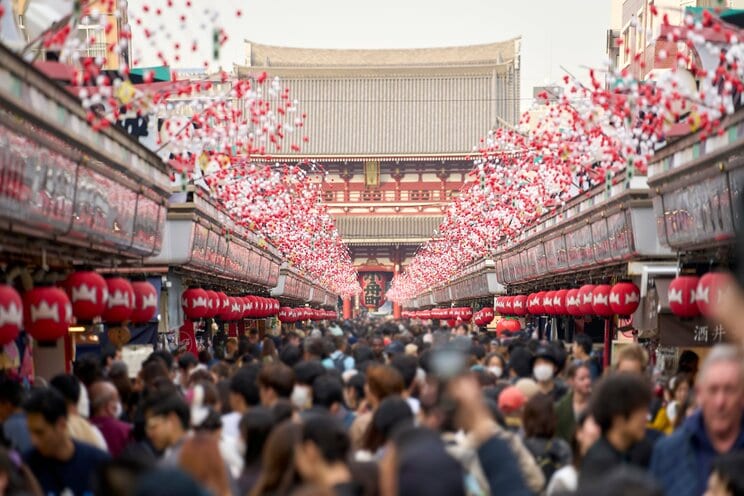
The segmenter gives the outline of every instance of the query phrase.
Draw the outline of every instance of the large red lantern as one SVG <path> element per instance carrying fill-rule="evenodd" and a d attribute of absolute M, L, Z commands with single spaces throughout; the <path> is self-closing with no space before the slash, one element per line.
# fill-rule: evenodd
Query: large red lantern
<path fill-rule="evenodd" d="M 11 286 L 7 285 L 0 285 L 0 345 L 3 346 L 15 340 L 18 336 L 23 326 L 23 305 L 21 297 L 17 291 Z"/>
<path fill-rule="evenodd" d="M 518 316 L 523 316 L 527 314 L 527 295 L 518 295 L 513 298 L 512 306 L 514 314 Z"/>
<path fill-rule="evenodd" d="M 223 292 L 218 292 L 219 302 L 217 310 L 215 316 L 218 317 L 222 320 L 226 320 L 226 318 L 229 314 L 231 310 L 231 306 L 230 304 L 229 297 Z"/>
<path fill-rule="evenodd" d="M 582 315 L 580 307 L 580 298 L 578 289 L 571 289 L 567 291 L 565 301 L 566 299 L 566 311 L 570 316 L 578 317 Z"/>
<path fill-rule="evenodd" d="M 503 314 L 505 311 L 505 298 L 507 297 L 501 296 L 496 298 L 495 304 L 495 308 L 496 310 L 499 314 Z"/>
<path fill-rule="evenodd" d="M 459 318 L 463 321 L 467 322 L 471 320 L 473 317 L 473 311 L 471 307 L 463 307 L 460 314 Z"/>
<path fill-rule="evenodd" d="M 496 331 L 498 335 L 500 335 L 506 332 L 517 332 L 521 330 L 521 325 L 519 321 L 515 319 L 504 318 L 499 320 L 496 326 Z"/>
<path fill-rule="evenodd" d="M 207 292 L 200 288 L 189 288 L 183 292 L 181 299 L 183 311 L 187 318 L 191 320 L 196 320 L 207 317 L 209 313 L 209 308 L 208 304 L 209 298 Z"/>
<path fill-rule="evenodd" d="M 136 324 L 145 323 L 151 321 L 157 313 L 158 305 L 158 298 L 156 288 L 148 282 L 144 281 L 137 281 L 132 283 L 132 287 L 134 292 L 134 307 L 130 318 L 131 322 Z"/>
<path fill-rule="evenodd" d="M 431 310 L 424 310 L 420 312 L 419 317 L 420 319 L 425 320 L 429 320 L 433 318 L 431 314 Z"/>
<path fill-rule="evenodd" d="M 482 324 L 480 325 L 487 325 L 492 322 L 495 316 L 495 313 L 493 308 L 489 307 L 486 307 L 481 310 L 482 316 Z"/>
<path fill-rule="evenodd" d="M 605 318 L 611 317 L 614 313 L 610 305 L 609 301 L 611 289 L 611 286 L 604 284 L 606 285 L 596 285 L 592 293 L 593 297 L 592 304 L 592 310 L 594 315 Z"/>
<path fill-rule="evenodd" d="M 554 299 L 555 291 L 547 291 L 543 297 L 543 312 L 548 315 L 553 315 L 554 313 L 553 303 Z"/>
<path fill-rule="evenodd" d="M 553 315 L 567 315 L 566 306 L 566 298 L 567 290 L 563 289 L 554 292 L 553 297 Z"/>
<path fill-rule="evenodd" d="M 543 305 L 545 294 L 544 290 L 539 292 L 534 294 L 534 298 L 532 307 L 531 312 L 534 315 L 543 315 L 545 312 L 544 303 Z"/>
<path fill-rule="evenodd" d="M 23 296 L 24 310 L 24 322 L 25 330 L 38 341 L 54 341 L 64 336 L 68 332 L 68 328 L 73 319 L 72 306 L 67 294 L 61 289 L 54 287 L 38 287 L 26 292 Z"/>
<path fill-rule="evenodd" d="M 637 309 L 640 303 L 640 290 L 637 285 L 631 282 L 626 281 L 617 283 L 612 287 L 609 298 L 610 305 L 614 314 L 625 317 L 632 315 Z"/>
<path fill-rule="evenodd" d="M 215 318 L 220 311 L 221 304 L 219 292 L 208 289 L 207 292 L 207 318 L 211 319 Z"/>
<path fill-rule="evenodd" d="M 80 321 L 90 321 L 96 318 L 101 317 L 106 309 L 108 294 L 107 282 L 101 275 L 93 271 L 83 271 L 70 274 L 64 284 L 67 293 L 71 301 L 74 316 Z"/>
<path fill-rule="evenodd" d="M 579 303 L 579 307 L 581 315 L 593 315 L 593 293 L 595 286 L 593 285 L 584 285 L 579 289 L 578 293 Z"/>
<path fill-rule="evenodd" d="M 107 307 L 102 316 L 103 321 L 107 323 L 121 323 L 129 320 L 134 308 L 134 291 L 130 282 L 126 279 L 118 277 L 106 279 L 108 295 Z"/>
<path fill-rule="evenodd" d="M 288 307 L 280 307 L 279 313 L 278 316 L 279 321 L 283 323 L 288 323 L 292 322 L 292 309 Z"/>
<path fill-rule="evenodd" d="M 507 315 L 514 315 L 514 309 L 513 305 L 514 301 L 514 297 L 512 296 L 506 296 L 508 297 L 504 297 L 504 314 Z"/>
<path fill-rule="evenodd" d="M 711 317 L 714 313 L 716 307 L 720 304 L 725 293 L 734 281 L 732 276 L 728 273 L 714 272 L 709 272 L 700 277 L 696 291 L 696 303 L 701 314 L 707 317 Z"/>
<path fill-rule="evenodd" d="M 668 289 L 668 300 L 670 310 L 676 315 L 683 318 L 692 318 L 697 317 L 700 313 L 697 303 L 697 289 L 699 282 L 699 277 L 691 275 L 678 276 L 670 282 Z"/>

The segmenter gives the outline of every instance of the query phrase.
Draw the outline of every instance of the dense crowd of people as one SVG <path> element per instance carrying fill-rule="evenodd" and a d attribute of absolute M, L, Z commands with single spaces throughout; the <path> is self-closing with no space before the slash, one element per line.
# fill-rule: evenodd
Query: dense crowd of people
<path fill-rule="evenodd" d="M 203 350 L 198 354 L 154 351 L 132 380 L 116 349 L 80 357 L 71 374 L 59 374 L 47 383 L 23 384 L 8 372 L 0 376 L 0 417 L 4 447 L 0 452 L 0 495 L 204 495 L 225 496 L 354 495 L 605 495 L 744 496 L 744 361 L 739 347 L 718 344 L 701 360 L 691 351 L 682 352 L 672 377 L 657 377 L 643 347 L 633 343 L 621 348 L 606 371 L 594 355 L 592 339 L 580 334 L 570 343 L 537 340 L 525 331 L 504 339 L 462 325 L 454 329 L 361 320 L 328 325 L 285 327 L 280 334 L 261 336 L 255 330 L 217 350 Z"/>

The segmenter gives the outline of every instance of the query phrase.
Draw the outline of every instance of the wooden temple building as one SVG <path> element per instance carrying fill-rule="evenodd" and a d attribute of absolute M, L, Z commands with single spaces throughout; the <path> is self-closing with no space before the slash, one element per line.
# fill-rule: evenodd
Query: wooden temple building
<path fill-rule="evenodd" d="M 245 41 L 246 63 L 236 68 L 238 78 L 252 77 L 264 71 L 280 78 L 307 117 L 303 132 L 290 134 L 282 149 L 289 150 L 291 144 L 300 145 L 302 152 L 273 155 L 272 159 L 294 162 L 309 158 L 327 171 L 323 186 L 323 196 L 357 267 L 363 291 L 357 300 L 344 302 L 345 314 L 350 315 L 352 307 L 398 313 L 399 309 L 386 304 L 384 294 L 393 276 L 406 265 L 421 244 L 433 236 L 450 201 L 459 193 L 473 165 L 469 157 L 491 128 L 514 125 L 519 118 L 520 98 L 520 39 L 472 46 L 414 49 L 310 49 L 271 46 Z M 308 143 L 301 142 L 303 134 L 312 137 Z"/>

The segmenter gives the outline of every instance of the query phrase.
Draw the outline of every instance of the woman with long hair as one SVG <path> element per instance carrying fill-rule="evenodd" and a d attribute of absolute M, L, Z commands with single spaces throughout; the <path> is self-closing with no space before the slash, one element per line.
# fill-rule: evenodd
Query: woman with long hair
<path fill-rule="evenodd" d="M 294 451 L 296 444 L 300 442 L 302 429 L 300 425 L 290 421 L 286 421 L 274 429 L 269 436 L 264 447 L 262 458 L 262 472 L 255 486 L 249 496 L 288 496 L 303 483 L 295 467 Z"/>

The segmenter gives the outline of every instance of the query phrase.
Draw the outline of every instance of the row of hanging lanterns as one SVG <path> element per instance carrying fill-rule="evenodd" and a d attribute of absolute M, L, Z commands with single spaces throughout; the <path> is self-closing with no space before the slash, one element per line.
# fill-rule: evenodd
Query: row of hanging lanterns
<path fill-rule="evenodd" d="M 441 320 L 451 320 L 455 321 L 468 322 L 472 320 L 474 316 L 473 309 L 470 307 L 450 307 L 445 308 L 434 308 L 430 310 L 418 311 L 404 311 L 401 313 L 401 317 L 406 318 L 424 320 L 434 319 Z"/>
<path fill-rule="evenodd" d="M 625 281 L 613 285 L 585 285 L 580 288 L 551 291 L 543 291 L 526 295 L 500 297 L 496 298 L 496 310 L 502 315 L 524 316 L 528 315 L 571 316 L 579 317 L 592 315 L 604 318 L 608 318 L 614 315 L 627 316 L 632 315 L 637 309 L 640 303 L 640 290 L 634 283 Z"/>
<path fill-rule="evenodd" d="M 315 321 L 328 320 L 333 320 L 337 319 L 337 312 L 328 310 L 316 309 L 305 307 L 292 308 L 290 307 L 281 307 L 278 314 L 278 319 L 283 323 L 292 323 L 309 320 Z"/>
<path fill-rule="evenodd" d="M 681 275 L 672 280 L 669 285 L 667 294 L 670 311 L 675 315 L 684 318 L 692 318 L 702 315 L 706 317 L 711 317 L 716 306 L 721 303 L 722 298 L 727 288 L 733 281 L 731 274 L 716 272 L 709 272 L 700 277 L 693 275 Z"/>
<path fill-rule="evenodd" d="M 244 296 L 229 296 L 224 293 L 200 288 L 188 288 L 182 294 L 181 301 L 184 314 L 189 320 L 197 320 L 207 318 L 219 318 L 224 321 L 235 321 L 245 319 L 254 319 L 272 317 L 278 315 L 280 311 L 280 302 L 275 299 L 250 295 Z"/>
<path fill-rule="evenodd" d="M 156 316 L 158 305 L 158 297 L 156 288 L 146 281 L 131 282 L 121 277 L 104 278 L 92 270 L 72 273 L 60 286 L 39 286 L 25 292 L 22 297 L 11 285 L 0 285 L 0 344 L 4 345 L 16 339 L 22 328 L 34 338 L 41 341 L 53 341 L 64 336 L 73 322 L 86 323 L 100 318 L 102 322 L 109 324 L 133 323 L 140 324 L 148 322 Z"/>

